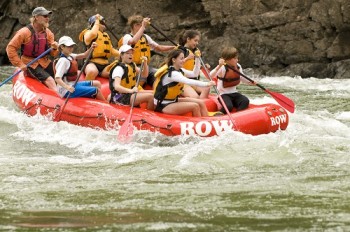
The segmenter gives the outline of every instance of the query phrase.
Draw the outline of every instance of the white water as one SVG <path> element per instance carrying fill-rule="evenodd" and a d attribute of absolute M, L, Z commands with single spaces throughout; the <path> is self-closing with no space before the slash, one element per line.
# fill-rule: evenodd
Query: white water
<path fill-rule="evenodd" d="M 32 226 L 36 223 L 30 216 L 34 214 L 42 224 L 45 220 L 39 212 L 51 211 L 51 225 L 55 225 L 55 218 L 60 215 L 67 221 L 76 219 L 73 215 L 78 214 L 80 219 L 73 226 L 91 228 L 90 224 L 82 219 L 84 215 L 95 212 L 94 224 L 105 228 L 165 230 L 169 228 L 207 230 L 261 230 L 316 229 L 345 230 L 350 228 L 350 196 L 349 192 L 350 170 L 350 80 L 306 79 L 287 77 L 264 77 L 259 82 L 270 90 L 284 94 L 296 102 L 296 112 L 290 115 L 290 122 L 286 131 L 257 136 L 246 135 L 238 132 L 230 132 L 222 136 L 209 138 L 189 137 L 169 137 L 144 131 L 136 131 L 132 144 L 122 144 L 117 141 L 117 131 L 103 131 L 71 125 L 65 122 L 52 122 L 41 116 L 28 117 L 16 109 L 11 97 L 11 85 L 5 85 L 0 90 L 0 123 L 1 127 L 0 182 L 0 228 L 21 228 L 26 223 Z M 254 104 L 275 102 L 270 96 L 256 87 L 242 87 L 241 92 L 247 95 Z M 114 218 L 119 218 L 123 224 L 116 222 Z"/>

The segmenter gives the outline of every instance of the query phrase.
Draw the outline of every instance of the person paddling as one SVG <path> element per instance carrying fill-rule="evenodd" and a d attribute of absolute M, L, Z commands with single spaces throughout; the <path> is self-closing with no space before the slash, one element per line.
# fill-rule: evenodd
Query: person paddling
<path fill-rule="evenodd" d="M 150 63 L 151 54 L 151 50 L 163 52 L 172 50 L 176 47 L 172 45 L 161 45 L 154 41 L 149 35 L 145 34 L 146 27 L 150 24 L 151 18 L 144 18 L 140 15 L 133 15 L 128 18 L 128 23 L 127 23 L 130 27 L 130 33 L 123 36 L 118 43 L 118 46 L 125 45 L 129 45 L 133 47 L 134 51 L 133 61 L 139 66 L 141 65 L 141 57 L 146 55 L 148 64 Z M 154 81 L 154 74 L 157 70 L 149 66 L 149 75 L 146 77 L 142 77 L 140 81 L 140 85 L 144 86 L 146 82 L 149 86 L 152 86 Z"/>
<path fill-rule="evenodd" d="M 107 32 L 105 32 L 106 28 L 105 23 L 105 19 L 101 15 L 97 14 L 92 16 L 88 19 L 89 27 L 88 29 L 84 29 L 79 35 L 79 40 L 84 42 L 85 46 L 89 48 L 93 42 L 96 42 L 98 46 L 93 52 L 90 60 L 86 67 L 85 72 L 86 76 L 86 80 L 94 80 L 98 76 L 109 78 L 109 58 L 114 57 L 119 58 L 119 52 L 113 47 L 112 42 Z"/>
<path fill-rule="evenodd" d="M 58 85 L 58 92 L 61 97 L 66 98 L 69 96 L 71 98 L 83 97 L 90 98 L 95 98 L 103 101 L 107 101 L 104 97 L 101 92 L 101 84 L 98 80 L 88 81 L 78 81 L 78 66 L 77 59 L 87 58 L 89 54 L 92 49 L 96 48 L 97 44 L 93 43 L 89 50 L 83 53 L 77 54 L 73 53 L 74 46 L 77 44 L 68 36 L 62 36 L 59 40 L 59 50 L 61 51 L 60 58 L 55 61 L 55 79 Z M 74 87 L 75 81 L 76 83 Z"/>
<path fill-rule="evenodd" d="M 56 91 L 56 84 L 53 78 L 54 75 L 53 70 L 53 65 L 52 60 L 49 59 L 48 55 L 44 56 L 27 68 L 27 64 L 42 54 L 51 47 L 52 48 L 50 55 L 54 57 L 58 55 L 58 45 L 54 38 L 54 34 L 49 28 L 48 30 L 50 17 L 53 13 L 43 7 L 36 7 L 32 12 L 32 16 L 30 19 L 30 24 L 17 31 L 15 35 L 10 41 L 6 48 L 7 55 L 11 63 L 25 72 L 25 75 L 38 80 L 45 84 L 50 89 Z M 17 51 L 21 51 L 20 57 L 17 52 Z"/>
<path fill-rule="evenodd" d="M 143 64 L 143 69 L 138 68 L 133 61 L 134 50 L 131 46 L 127 45 L 122 45 L 119 50 L 121 60 L 115 62 L 114 66 L 110 69 L 110 84 L 109 86 L 111 91 L 110 102 L 114 104 L 118 104 L 131 105 L 133 99 L 136 93 L 136 97 L 134 102 L 134 106 L 138 106 L 142 103 L 147 103 L 147 110 L 154 110 L 153 95 L 151 91 L 143 90 L 141 86 L 135 86 L 138 82 L 137 78 L 141 75 L 141 77 L 147 77 L 148 71 L 147 58 L 142 56 Z"/>
<path fill-rule="evenodd" d="M 201 53 L 198 47 L 197 47 L 199 43 L 201 35 L 199 31 L 195 30 L 186 30 L 179 38 L 179 48 L 183 50 L 185 55 L 185 60 L 183 68 L 189 70 L 193 70 L 195 63 L 195 54 L 196 52 L 197 56 L 201 56 Z M 206 87 L 202 87 L 185 85 L 184 87 L 184 91 L 182 95 L 182 96 L 186 97 L 197 98 L 203 99 L 208 98 L 210 92 L 210 88 Z M 199 75 L 195 76 L 188 76 L 188 78 L 199 80 Z"/>
<path fill-rule="evenodd" d="M 217 77 L 217 87 L 220 94 L 229 112 L 231 112 L 235 107 L 238 112 L 249 107 L 249 99 L 245 96 L 238 92 L 236 88 L 240 83 L 241 81 L 247 84 L 251 84 L 255 85 L 256 82 L 252 83 L 232 70 L 233 68 L 243 74 L 242 66 L 238 62 L 238 50 L 234 47 L 227 47 L 223 49 L 221 57 L 223 57 L 219 59 L 219 64 L 210 73 L 211 78 L 216 79 Z M 226 114 L 225 108 L 220 108 L 222 113 Z"/>
<path fill-rule="evenodd" d="M 158 70 L 155 75 L 156 79 L 154 85 L 154 103 L 156 106 L 155 111 L 162 112 L 167 114 L 180 115 L 188 113 L 192 113 L 192 116 L 197 117 L 204 116 L 208 116 L 208 112 L 204 101 L 200 99 L 185 97 L 187 98 L 180 98 L 184 85 L 184 84 L 207 87 L 216 85 L 214 81 L 206 82 L 187 78 L 186 76 L 195 76 L 199 75 L 200 67 L 199 57 L 195 57 L 195 65 L 192 71 L 187 70 L 183 68 L 184 60 L 184 52 L 180 48 L 169 52 L 165 65 Z"/>

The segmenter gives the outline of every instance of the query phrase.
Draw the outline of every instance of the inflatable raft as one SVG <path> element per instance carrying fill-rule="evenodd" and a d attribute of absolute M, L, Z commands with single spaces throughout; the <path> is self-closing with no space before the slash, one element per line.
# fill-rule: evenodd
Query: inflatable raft
<path fill-rule="evenodd" d="M 159 132 L 167 136 L 184 135 L 196 135 L 204 137 L 219 135 L 225 131 L 234 130 L 253 135 L 265 134 L 287 129 L 289 117 L 285 109 L 278 105 L 274 104 L 268 104 L 256 105 L 250 104 L 248 109 L 238 112 L 231 112 L 233 123 L 228 115 L 224 115 L 208 117 L 193 117 L 190 115 L 168 115 L 147 110 L 142 107 L 133 109 L 132 125 L 139 130 L 147 130 L 153 132 Z M 114 105 L 102 102 L 98 100 L 86 98 L 70 98 L 64 108 L 65 99 L 60 98 L 57 94 L 36 80 L 25 76 L 22 72 L 13 79 L 13 100 L 20 110 L 31 116 L 38 114 L 49 116 L 56 121 L 62 120 L 77 125 L 88 127 L 106 129 L 114 129 L 118 130 L 128 117 L 130 112 L 130 107 L 122 105 Z M 217 111 L 220 106 L 215 95 L 205 101 L 209 111 Z M 97 78 L 102 84 L 102 91 L 105 96 L 109 95 L 108 79 L 101 78 Z M 81 80 L 85 79 L 82 74 Z"/>

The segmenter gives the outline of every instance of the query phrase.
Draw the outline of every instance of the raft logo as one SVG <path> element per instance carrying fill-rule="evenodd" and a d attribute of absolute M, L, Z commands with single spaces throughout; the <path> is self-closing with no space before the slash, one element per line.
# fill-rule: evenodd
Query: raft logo
<path fill-rule="evenodd" d="M 274 117 L 270 117 L 271 122 L 271 126 L 274 126 L 286 123 L 287 121 L 287 115 L 285 114 L 281 114 L 283 115 L 279 115 Z"/>
<path fill-rule="evenodd" d="M 29 89 L 23 84 L 20 82 L 16 82 L 13 88 L 13 96 L 19 100 L 27 106 L 30 101 L 37 96 L 36 95 L 36 94 Z"/>
<path fill-rule="evenodd" d="M 218 121 L 200 121 L 196 123 L 192 122 L 184 122 L 180 123 L 181 130 L 181 134 L 184 135 L 197 135 L 205 137 L 212 133 L 213 129 L 217 135 L 224 131 L 232 130 L 233 126 L 231 122 L 228 120 L 220 120 Z"/>

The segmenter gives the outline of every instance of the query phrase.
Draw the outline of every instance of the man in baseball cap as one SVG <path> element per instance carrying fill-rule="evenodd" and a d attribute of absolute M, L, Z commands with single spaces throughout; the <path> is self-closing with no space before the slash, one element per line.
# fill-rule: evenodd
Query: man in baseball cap
<path fill-rule="evenodd" d="M 33 16 L 39 16 L 39 15 L 43 16 L 47 15 L 52 14 L 52 11 L 49 11 L 43 7 L 37 7 L 33 10 L 32 15 Z"/>
<path fill-rule="evenodd" d="M 48 55 L 42 57 L 30 65 L 27 65 L 32 61 L 48 50 L 47 45 L 51 46 L 50 56 L 54 57 L 59 54 L 57 41 L 55 41 L 53 32 L 48 28 L 50 19 L 49 17 L 52 13 L 52 11 L 48 11 L 43 7 L 36 7 L 32 12 L 32 16 L 30 19 L 30 24 L 18 30 L 10 41 L 6 48 L 6 51 L 9 59 L 12 64 L 24 71 L 26 76 L 34 78 L 45 84 L 49 89 L 56 91 L 56 84 L 53 78 L 54 74 L 52 61 Z M 19 56 L 18 51 L 21 51 Z M 33 36 L 34 33 L 37 36 Z"/>

